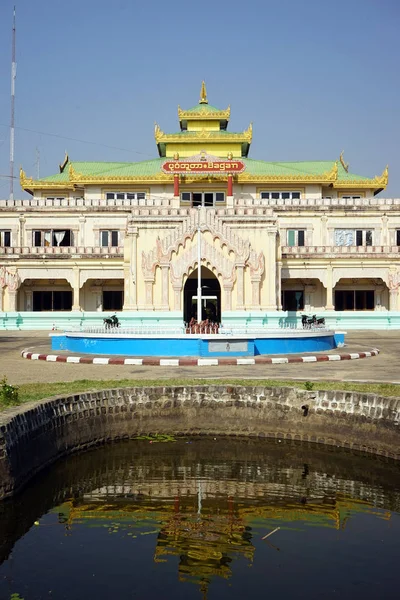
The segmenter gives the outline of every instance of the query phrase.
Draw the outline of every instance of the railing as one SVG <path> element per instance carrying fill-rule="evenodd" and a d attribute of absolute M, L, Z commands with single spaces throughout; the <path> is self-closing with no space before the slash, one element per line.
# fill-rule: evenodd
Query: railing
<path fill-rule="evenodd" d="M 0 208 L 31 207 L 40 207 L 61 208 L 66 207 L 70 208 L 77 207 L 134 207 L 148 206 L 152 207 L 165 206 L 170 206 L 172 198 L 152 197 L 148 197 L 144 199 L 114 199 L 92 198 L 80 198 L 71 197 L 67 198 L 32 198 L 19 200 L 15 199 L 14 200 L 6 199 L 0 200 Z"/>
<path fill-rule="evenodd" d="M 102 325 L 92 326 L 81 329 L 76 328 L 66 331 L 72 333 L 96 334 L 99 335 L 107 334 L 118 335 L 135 335 L 156 337 L 158 335 L 166 336 L 183 335 L 200 335 L 198 328 L 185 325 L 168 327 L 168 326 L 149 325 L 145 326 L 129 326 L 109 327 Z M 323 324 L 308 324 L 304 327 L 299 323 L 292 322 L 290 323 L 283 323 L 278 327 L 273 328 L 256 326 L 256 327 L 228 327 L 221 325 L 217 328 L 215 324 L 202 328 L 201 335 L 214 335 L 225 336 L 246 335 L 250 337 L 283 332 L 281 330 L 290 330 L 295 335 L 300 335 L 307 331 L 332 331 L 329 327 Z"/>
<path fill-rule="evenodd" d="M 20 207 L 47 208 L 102 207 L 171 207 L 174 199 L 172 195 L 168 197 L 150 196 L 143 199 L 114 199 L 74 197 L 64 198 L 46 198 L 12 199 L 0 199 L 0 208 L 15 208 Z M 267 199 L 255 198 L 249 194 L 234 196 L 234 207 L 274 207 L 278 208 L 283 207 L 293 208 L 322 207 L 355 207 L 400 208 L 400 198 L 385 198 L 375 197 L 355 199 L 335 198 L 312 198 L 290 199 Z M 185 204 L 181 208 L 188 208 Z"/>
<path fill-rule="evenodd" d="M 67 246 L 26 247 L 4 247 L 0 246 L 0 255 L 52 255 L 50 256 L 59 255 L 98 255 L 102 256 L 106 255 L 123 256 L 123 248 L 119 247 L 108 247 L 92 246 L 88 247 L 80 246 L 71 247 Z"/>
<path fill-rule="evenodd" d="M 255 206 L 284 207 L 359 207 L 364 206 L 383 207 L 394 207 L 398 208 L 400 205 L 400 198 L 378 198 L 374 197 L 357 199 L 333 198 L 313 198 L 291 199 L 266 199 L 256 198 L 249 196 L 244 197 L 234 197 L 234 202 L 236 206 L 250 207 Z"/>
<path fill-rule="evenodd" d="M 282 254 L 287 254 L 291 255 L 298 254 L 315 256 L 316 255 L 324 255 L 328 254 L 343 255 L 377 254 L 400 254 L 400 246 L 282 246 L 281 249 Z"/>

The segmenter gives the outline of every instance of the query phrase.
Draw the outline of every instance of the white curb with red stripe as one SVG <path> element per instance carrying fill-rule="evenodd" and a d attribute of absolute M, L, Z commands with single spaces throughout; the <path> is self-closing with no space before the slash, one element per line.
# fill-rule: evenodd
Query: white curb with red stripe
<path fill-rule="evenodd" d="M 323 362 L 347 360 L 354 360 L 376 356 L 380 353 L 378 349 L 372 349 L 371 351 L 365 352 L 345 354 L 335 354 L 279 357 L 271 358 L 266 356 L 246 357 L 198 358 L 162 358 L 156 357 L 128 358 L 75 356 L 33 353 L 26 350 L 22 352 L 22 357 L 26 359 L 76 364 L 113 365 L 148 366 L 168 366 L 172 367 L 193 366 L 228 366 L 270 364 L 308 363 L 313 362 Z"/>

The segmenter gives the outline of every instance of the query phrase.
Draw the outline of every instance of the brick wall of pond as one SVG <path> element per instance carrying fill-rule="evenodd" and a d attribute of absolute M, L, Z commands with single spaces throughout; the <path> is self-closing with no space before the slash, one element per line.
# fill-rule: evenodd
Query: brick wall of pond
<path fill-rule="evenodd" d="M 400 398 L 386 398 L 372 394 L 308 391 L 284 388 L 211 386 L 196 387 L 131 388 L 95 391 L 71 396 L 58 397 L 0 412 L 0 499 L 8 496 L 25 484 L 35 473 L 61 456 L 104 443 L 131 438 L 141 433 L 170 433 L 180 436 L 208 435 L 219 436 L 248 436 L 320 443 L 378 454 L 400 460 Z"/>

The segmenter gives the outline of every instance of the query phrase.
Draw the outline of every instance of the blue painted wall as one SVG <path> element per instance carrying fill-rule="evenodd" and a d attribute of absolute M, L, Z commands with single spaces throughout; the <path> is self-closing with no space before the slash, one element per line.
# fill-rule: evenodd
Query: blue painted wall
<path fill-rule="evenodd" d="M 80 338 L 63 335 L 56 335 L 52 338 L 52 350 L 67 350 L 80 354 L 115 355 L 138 357 L 214 357 L 245 356 L 312 352 L 325 351 L 336 347 L 334 334 L 321 337 L 297 337 L 290 338 L 248 339 L 247 344 L 247 351 L 223 351 L 211 352 L 209 348 L 209 340 L 190 338 L 168 339 L 155 337 L 151 339 L 112 337 Z M 225 340 L 230 346 L 235 338 Z"/>

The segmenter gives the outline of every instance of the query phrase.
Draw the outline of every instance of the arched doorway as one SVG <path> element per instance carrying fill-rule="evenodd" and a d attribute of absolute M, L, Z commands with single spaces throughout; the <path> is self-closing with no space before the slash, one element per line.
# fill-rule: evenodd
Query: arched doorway
<path fill-rule="evenodd" d="M 208 318 L 212 321 L 217 323 L 221 322 L 221 290 L 219 282 L 216 276 L 207 268 L 202 265 L 201 270 L 202 296 L 202 319 Z M 197 320 L 197 296 L 198 270 L 196 269 L 189 275 L 184 287 L 184 322 L 188 323 L 194 316 Z"/>

